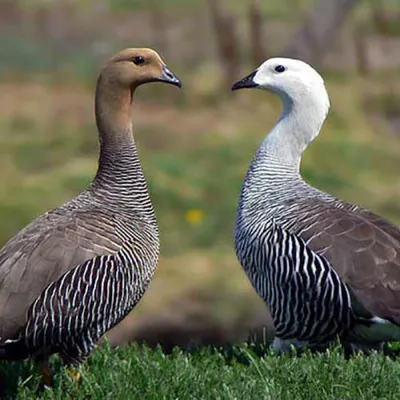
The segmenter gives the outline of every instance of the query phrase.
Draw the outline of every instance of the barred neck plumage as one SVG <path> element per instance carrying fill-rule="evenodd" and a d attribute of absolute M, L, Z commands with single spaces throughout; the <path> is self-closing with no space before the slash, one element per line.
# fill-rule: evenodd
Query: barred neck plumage
<path fill-rule="evenodd" d="M 322 91 L 310 92 L 300 98 L 293 98 L 285 93 L 279 92 L 283 105 L 283 112 L 278 122 L 260 145 L 251 163 L 242 189 L 239 208 L 253 206 L 261 198 L 271 201 L 280 200 L 297 195 L 299 191 L 316 190 L 304 182 L 300 174 L 300 166 L 302 154 L 307 147 L 318 134 L 326 117 L 329 106 L 329 100 L 324 88 Z"/>
<path fill-rule="evenodd" d="M 98 171 L 92 185 L 92 188 L 97 196 L 101 197 L 107 201 L 109 205 L 117 205 L 122 210 L 132 211 L 143 216 L 153 219 L 156 218 L 154 212 L 140 160 L 134 141 L 129 142 L 114 150 L 101 148 Z"/>
<path fill-rule="evenodd" d="M 119 211 L 127 211 L 143 217 L 147 220 L 155 223 L 155 215 L 132 131 L 131 109 L 133 90 L 116 87 L 114 82 L 100 75 L 97 86 L 96 93 L 95 110 L 97 127 L 99 132 L 100 154 L 97 173 L 90 189 L 93 194 L 112 207 L 117 207 Z"/>

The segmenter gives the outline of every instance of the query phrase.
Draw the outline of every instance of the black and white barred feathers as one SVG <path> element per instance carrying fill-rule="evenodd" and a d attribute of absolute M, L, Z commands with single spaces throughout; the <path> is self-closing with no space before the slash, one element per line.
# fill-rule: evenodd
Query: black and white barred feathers
<path fill-rule="evenodd" d="M 125 240 L 124 246 L 114 254 L 98 256 L 85 262 L 64 274 L 56 281 L 50 284 L 35 301 L 29 309 L 27 315 L 27 322 L 18 339 L 14 340 L 7 340 L 0 348 L 3 358 L 7 358 L 7 352 L 12 359 L 31 357 L 42 359 L 47 355 L 58 352 L 67 364 L 78 364 L 84 360 L 94 348 L 97 341 L 109 330 L 119 322 L 130 312 L 140 299 L 146 290 L 152 277 L 154 270 L 150 265 L 146 265 L 146 260 L 150 263 L 159 256 L 151 252 L 155 249 L 145 245 L 145 241 L 150 239 L 141 237 L 143 230 L 135 235 L 135 243 L 131 240 Z M 133 232 L 127 232 L 126 227 L 124 232 L 127 237 L 132 236 Z"/>
<path fill-rule="evenodd" d="M 284 229 L 273 221 L 271 225 L 267 228 L 262 224 L 255 226 L 252 232 L 247 231 L 246 237 L 236 236 L 236 247 L 241 260 L 245 260 L 243 266 L 257 292 L 267 304 L 275 324 L 276 337 L 283 340 L 295 339 L 299 341 L 307 342 L 310 346 L 325 343 L 329 343 L 351 326 L 354 321 L 349 290 L 326 259 L 311 250 L 301 238 Z M 254 239 L 251 243 L 247 240 L 249 235 Z"/>
<path fill-rule="evenodd" d="M 301 176 L 300 167 L 303 153 L 319 133 L 329 110 L 330 102 L 322 77 L 309 65 L 299 60 L 284 58 L 273 58 L 266 61 L 252 73 L 233 85 L 232 90 L 255 87 L 276 92 L 282 100 L 283 110 L 280 118 L 261 143 L 249 167 L 242 188 L 238 206 L 235 233 L 235 249 L 239 260 L 257 292 L 265 301 L 273 317 L 277 331 L 273 346 L 276 350 L 285 351 L 292 345 L 299 348 L 309 345 L 320 348 L 338 336 L 345 347 L 365 349 L 380 348 L 383 342 L 400 340 L 400 229 L 394 224 L 366 209 L 344 201 L 309 185 Z"/>

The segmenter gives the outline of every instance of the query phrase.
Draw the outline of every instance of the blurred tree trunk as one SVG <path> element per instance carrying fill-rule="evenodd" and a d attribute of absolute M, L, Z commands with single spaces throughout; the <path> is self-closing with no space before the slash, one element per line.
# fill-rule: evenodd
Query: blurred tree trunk
<path fill-rule="evenodd" d="M 250 0 L 249 11 L 250 38 L 251 44 L 252 60 L 255 65 L 260 64 L 267 58 L 265 50 L 263 32 L 263 21 L 261 9 L 260 4 L 260 0 Z"/>
<path fill-rule="evenodd" d="M 360 75 L 364 75 L 368 74 L 369 70 L 370 70 L 369 65 L 368 53 L 366 37 L 365 27 L 359 23 L 354 28 L 353 35 L 354 39 L 355 51 L 356 66 L 357 70 Z"/>
<path fill-rule="evenodd" d="M 211 16 L 212 22 L 214 26 L 219 55 L 224 71 L 225 86 L 230 87 L 238 75 L 239 62 L 238 61 L 238 47 L 236 33 L 236 21 L 234 17 L 221 9 L 220 2 L 216 0 L 208 0 L 208 4 Z"/>
<path fill-rule="evenodd" d="M 154 45 L 159 53 L 164 54 L 167 52 L 167 46 L 166 25 L 163 10 L 158 0 L 148 0 L 148 3 L 150 11 L 150 19 L 152 28 Z"/>
<path fill-rule="evenodd" d="M 302 27 L 296 34 L 284 52 L 287 57 L 298 58 L 315 64 L 325 53 L 329 48 L 347 15 L 360 0 L 319 0 Z"/>
<path fill-rule="evenodd" d="M 20 17 L 21 12 L 20 11 L 18 2 L 14 0 L 4 0 L 0 1 L 0 21 L 2 25 L 7 23 L 11 24 L 15 23 L 19 23 L 21 18 Z"/>

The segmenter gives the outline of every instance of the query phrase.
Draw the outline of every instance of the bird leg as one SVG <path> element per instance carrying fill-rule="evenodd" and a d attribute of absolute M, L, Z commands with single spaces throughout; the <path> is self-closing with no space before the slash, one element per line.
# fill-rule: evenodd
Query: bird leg
<path fill-rule="evenodd" d="M 48 359 L 45 359 L 40 361 L 39 362 L 42 378 L 40 383 L 44 386 L 52 386 L 53 381 L 52 376 L 52 374 Z"/>

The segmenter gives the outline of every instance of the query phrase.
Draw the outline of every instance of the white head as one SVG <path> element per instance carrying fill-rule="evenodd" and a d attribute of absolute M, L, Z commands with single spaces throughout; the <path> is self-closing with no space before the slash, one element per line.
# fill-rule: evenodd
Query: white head
<path fill-rule="evenodd" d="M 257 88 L 274 91 L 282 97 L 284 101 L 289 100 L 293 102 L 305 100 L 304 96 L 311 97 L 317 97 L 320 103 L 324 105 L 327 111 L 329 107 L 329 99 L 324 85 L 324 81 L 317 71 L 305 62 L 298 60 L 286 58 L 271 58 L 265 62 L 251 74 L 233 85 L 232 90 L 237 90 L 243 88 Z"/>
<path fill-rule="evenodd" d="M 281 98 L 284 106 L 282 115 L 278 123 L 271 133 L 273 137 L 269 139 L 269 144 L 284 147 L 293 157 L 301 154 L 312 140 L 317 136 L 324 121 L 330 106 L 329 99 L 322 77 L 309 65 L 303 61 L 286 58 L 271 58 L 265 62 L 253 72 L 232 86 L 232 91 L 244 88 L 256 88 L 270 90 L 278 94 Z"/>

